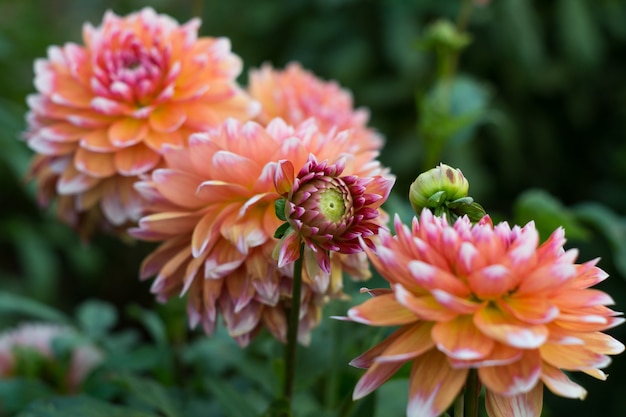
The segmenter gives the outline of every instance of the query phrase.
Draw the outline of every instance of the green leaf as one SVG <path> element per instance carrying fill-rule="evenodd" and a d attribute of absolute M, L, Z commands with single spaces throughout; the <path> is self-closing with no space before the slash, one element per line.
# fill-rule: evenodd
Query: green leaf
<path fill-rule="evenodd" d="M 70 319 L 66 315 L 59 311 L 46 305 L 29 298 L 6 292 L 0 292 L 0 313 L 5 314 L 16 314 L 29 316 L 29 317 L 43 320 L 64 323 L 69 323 Z"/>
<path fill-rule="evenodd" d="M 78 306 L 77 317 L 81 327 L 87 335 L 93 338 L 100 338 L 106 334 L 117 322 L 117 313 L 114 307 L 106 302 L 95 300 L 89 300 Z"/>
<path fill-rule="evenodd" d="M 523 225 L 530 221 L 534 221 L 542 239 L 543 240 L 547 239 L 551 233 L 559 227 L 564 227 L 567 238 L 584 240 L 588 238 L 589 232 L 570 210 L 554 197 L 545 191 L 534 189 L 525 192 L 519 196 L 514 205 L 514 219 L 516 224 Z"/>
<path fill-rule="evenodd" d="M 4 380 L 0 378 L 0 403 L 2 407 L 0 411 L 7 413 L 13 413 L 24 409 L 31 402 L 52 396 L 54 392 L 46 384 L 39 380 L 23 378 L 14 378 Z"/>
<path fill-rule="evenodd" d="M 132 396 L 141 403 L 163 414 L 167 417 L 181 417 L 180 405 L 172 396 L 170 392 L 163 386 L 155 381 L 149 379 L 132 376 L 128 374 L 121 376 L 119 380 L 125 385 Z"/>
<path fill-rule="evenodd" d="M 584 203 L 573 207 L 573 212 L 578 220 L 588 224 L 600 233 L 608 242 L 611 248 L 613 261 L 616 268 L 622 276 L 626 278 L 626 219 L 622 218 L 618 216 L 608 208 L 598 203 Z"/>
<path fill-rule="evenodd" d="M 286 221 L 285 211 L 286 201 L 284 198 L 280 198 L 275 201 L 275 213 L 278 218 L 283 221 Z"/>
<path fill-rule="evenodd" d="M 246 397 L 230 385 L 220 380 L 212 378 L 205 378 L 204 381 L 217 401 L 221 405 L 224 415 L 227 417 L 248 417 L 258 415 L 258 411 L 253 408 Z"/>
<path fill-rule="evenodd" d="M 155 414 L 126 407 L 112 405 L 107 403 L 90 397 L 81 395 L 74 397 L 58 397 L 33 403 L 24 411 L 16 416 L 18 417 L 159 417 Z"/>
<path fill-rule="evenodd" d="M 133 305 L 128 307 L 128 314 L 142 323 L 154 341 L 159 345 L 163 346 L 168 345 L 167 331 L 163 322 L 157 313 L 151 310 L 144 309 L 138 305 Z"/>

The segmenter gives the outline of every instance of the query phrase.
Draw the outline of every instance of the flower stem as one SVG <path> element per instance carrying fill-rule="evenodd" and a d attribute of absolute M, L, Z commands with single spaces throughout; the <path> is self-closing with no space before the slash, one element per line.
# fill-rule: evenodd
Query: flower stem
<path fill-rule="evenodd" d="M 480 390 L 481 388 L 477 370 L 475 369 L 470 369 L 465 390 L 464 401 L 465 399 L 464 414 L 465 417 L 478 417 L 479 401 Z"/>
<path fill-rule="evenodd" d="M 289 310 L 289 315 L 287 333 L 287 344 L 285 348 L 285 371 L 284 388 L 283 393 L 289 404 L 289 409 L 291 409 L 291 405 L 295 375 L 296 354 L 298 329 L 299 322 L 302 279 L 303 256 L 304 244 L 301 244 L 299 257 L 294 264 L 294 271 L 293 278 L 291 306 Z"/>

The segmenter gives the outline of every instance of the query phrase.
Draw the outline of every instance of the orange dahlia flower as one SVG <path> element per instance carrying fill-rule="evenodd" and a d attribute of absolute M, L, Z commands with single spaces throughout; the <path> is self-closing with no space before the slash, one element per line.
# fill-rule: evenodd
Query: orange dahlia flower
<path fill-rule="evenodd" d="M 132 185 L 138 176 L 149 172 L 161 164 L 163 145 L 182 145 L 189 134 L 215 126 L 230 116 L 247 119 L 254 115 L 253 101 L 239 88 L 235 81 L 242 68 L 241 59 L 230 52 L 230 42 L 224 38 L 196 37 L 200 22 L 195 18 L 182 26 L 166 15 L 158 15 L 152 8 L 146 8 L 123 18 L 107 11 L 99 28 L 86 23 L 83 29 L 84 47 L 70 42 L 62 47 L 53 46 L 48 49 L 48 58 L 35 61 L 35 83 L 38 93 L 29 97 L 28 129 L 24 138 L 37 155 L 32 165 L 31 176 L 39 181 L 38 191 L 40 204 L 47 205 L 53 197 L 58 197 L 58 215 L 73 226 L 85 226 L 94 211 L 101 211 L 106 222 L 115 227 L 138 220 L 142 204 Z"/>
<path fill-rule="evenodd" d="M 286 160 L 297 166 L 304 166 L 310 154 L 335 163 L 340 157 L 346 161 L 345 173 L 362 177 L 378 175 L 386 172 L 375 159 L 376 151 L 356 149 L 348 131 L 327 134 L 320 131 L 312 119 L 293 128 L 280 119 L 274 119 L 266 128 L 255 122 L 242 123 L 232 118 L 218 128 L 191 136 L 187 147 L 167 147 L 163 153 L 167 168 L 156 169 L 149 180 L 137 183 L 137 188 L 150 203 L 151 214 L 140 219 L 138 227 L 130 230 L 130 234 L 140 239 L 163 242 L 142 264 L 141 278 L 157 275 L 151 289 L 162 302 L 173 296 L 188 294 L 188 315 L 192 328 L 201 323 L 206 333 L 212 333 L 219 311 L 223 316 L 230 334 L 243 346 L 265 325 L 278 340 L 284 341 L 286 332 L 286 310 L 290 305 L 293 265 L 279 266 L 272 253 L 278 241 L 273 235 L 282 222 L 275 215 L 274 202 L 281 197 L 275 189 L 274 180 L 279 161 Z M 342 271 L 364 279 L 370 274 L 365 254 L 351 255 L 336 254 L 331 257 L 331 272 L 318 271 L 316 277 L 304 272 L 300 341 L 306 343 L 311 329 L 319 322 L 321 308 L 328 299 L 341 296 L 341 281 Z"/>
<path fill-rule="evenodd" d="M 544 384 L 557 395 L 583 399 L 586 394 L 584 388 L 571 381 L 563 371 L 581 371 L 604 381 L 606 375 L 600 370 L 610 363 L 608 355 L 623 352 L 624 345 L 602 331 L 622 323 L 623 319 L 605 305 L 613 304 L 611 297 L 602 291 L 589 288 L 607 277 L 606 273 L 595 266 L 597 260 L 576 264 L 577 250 L 563 250 L 565 240 L 563 230 L 558 228 L 545 243 L 539 245 L 539 236 L 532 222 L 522 228 L 502 223 L 494 227 L 487 216 L 475 226 L 464 216 L 452 225 L 425 210 L 410 228 L 395 219 L 396 237 L 383 230 L 374 251 L 364 246 L 373 265 L 390 284 L 391 288 L 372 291 L 374 297 L 349 310 L 347 319 L 375 326 L 400 326 L 389 337 L 351 362 L 354 366 L 368 369 L 355 387 L 354 398 L 361 398 L 381 385 L 406 362 L 412 362 L 407 416 L 436 417 L 448 408 L 464 386 L 470 369 L 477 369 L 479 380 L 486 389 L 486 406 L 489 416 L 516 417 L 514 410 L 523 411 L 525 416 L 540 416 Z"/>
<path fill-rule="evenodd" d="M 383 145 L 382 137 L 372 129 L 367 127 L 369 116 L 368 110 L 362 108 L 354 109 L 352 96 L 350 92 L 344 89 L 337 83 L 333 81 L 324 81 L 318 78 L 312 73 L 303 69 L 300 64 L 294 62 L 289 64 L 283 71 L 275 70 L 270 64 L 265 64 L 259 69 L 254 69 L 249 72 L 249 83 L 248 90 L 251 96 L 261 104 L 261 110 L 256 120 L 265 125 L 274 118 L 278 117 L 282 118 L 292 125 L 298 124 L 311 117 L 315 118 L 319 127 L 324 133 L 335 127 L 340 130 L 352 129 L 353 133 L 351 137 L 360 147 L 368 149 L 381 149 Z"/>
<path fill-rule="evenodd" d="M 31 349 L 36 351 L 46 359 L 52 361 L 61 360 L 55 357 L 52 346 L 55 338 L 72 336 L 75 332 L 72 328 L 55 324 L 43 323 L 24 323 L 14 329 L 4 332 L 0 336 L 0 378 L 6 378 L 19 375 L 18 362 L 19 349 Z M 92 345 L 86 344 L 77 346 L 71 351 L 68 372 L 60 383 L 68 388 L 70 392 L 75 392 L 83 381 L 92 370 L 102 362 L 103 358 L 102 353 Z"/>

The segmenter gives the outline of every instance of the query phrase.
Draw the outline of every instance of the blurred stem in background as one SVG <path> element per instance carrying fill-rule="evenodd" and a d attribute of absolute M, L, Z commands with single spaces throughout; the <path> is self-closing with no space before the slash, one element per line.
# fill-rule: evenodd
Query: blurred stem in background
<path fill-rule="evenodd" d="M 434 22 L 428 26 L 420 45 L 435 52 L 437 69 L 435 82 L 430 91 L 417 99 L 417 105 L 419 113 L 418 136 L 424 141 L 425 153 L 421 170 L 428 170 L 440 162 L 442 152 L 452 136 L 465 125 L 464 120 L 453 114 L 450 102 L 456 76 L 460 54 L 471 43 L 471 37 L 465 30 L 469 22 L 474 5 L 472 0 L 464 0 L 461 4 L 456 23 L 443 19 Z"/>

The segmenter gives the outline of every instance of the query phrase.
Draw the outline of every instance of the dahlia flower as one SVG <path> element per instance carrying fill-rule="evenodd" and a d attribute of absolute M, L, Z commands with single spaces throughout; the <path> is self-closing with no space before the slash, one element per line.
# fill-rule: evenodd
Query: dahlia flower
<path fill-rule="evenodd" d="M 375 159 L 376 151 L 357 149 L 351 139 L 349 131 L 322 133 L 312 119 L 293 127 L 277 118 L 265 127 L 255 122 L 244 123 L 230 118 L 216 129 L 191 135 L 187 147 L 166 147 L 163 154 L 167 168 L 156 169 L 148 180 L 136 183 L 136 188 L 150 203 L 151 213 L 140 219 L 138 227 L 130 230 L 131 235 L 139 239 L 163 242 L 143 263 L 141 277 L 145 279 L 157 274 L 151 289 L 162 302 L 174 296 L 187 294 L 188 316 L 192 328 L 201 323 L 206 333 L 211 334 L 220 312 L 230 333 L 243 347 L 261 328 L 266 327 L 278 339 L 284 342 L 286 331 L 286 310 L 290 306 L 293 272 L 293 265 L 279 266 L 272 254 L 277 242 L 273 235 L 282 222 L 275 215 L 274 202 L 282 196 L 275 191 L 274 180 L 279 161 L 286 160 L 297 166 L 305 166 L 310 154 L 333 163 L 345 158 L 345 174 L 366 177 L 380 175 L 386 172 Z M 329 298 L 341 297 L 341 278 L 344 271 L 358 278 L 368 278 L 369 268 L 365 254 L 346 255 L 337 253 L 330 257 L 331 273 L 320 272 L 316 277 L 303 273 L 302 315 L 299 329 L 301 342 L 306 344 L 311 329 L 319 322 L 321 309 Z"/>
<path fill-rule="evenodd" d="M 58 197 L 58 214 L 64 221 L 82 229 L 103 216 L 103 223 L 114 227 L 137 221 L 142 209 L 142 202 L 132 186 L 138 176 L 149 172 L 162 164 L 161 153 L 165 145 L 181 145 L 190 133 L 207 129 L 220 123 L 227 117 L 251 118 L 255 113 L 253 102 L 238 86 L 235 80 L 242 70 L 241 58 L 231 53 L 229 40 L 224 38 L 197 37 L 200 20 L 194 19 L 183 25 L 149 7 L 123 18 L 107 11 L 99 28 L 86 23 L 83 28 L 84 46 L 69 43 L 61 47 L 53 46 L 48 49 L 48 58 L 35 60 L 35 86 L 39 93 L 28 96 L 28 127 L 25 137 L 27 144 L 37 153 L 29 174 L 38 181 L 38 197 L 41 205 L 48 205 L 54 197 Z"/>
<path fill-rule="evenodd" d="M 334 164 L 330 165 L 325 161 L 320 163 L 311 155 L 295 177 L 293 164 L 289 161 L 280 161 L 275 180 L 276 190 L 285 198 L 284 215 L 291 228 L 282 238 L 278 246 L 278 265 L 283 266 L 294 261 L 299 257 L 301 241 L 305 243 L 309 253 L 315 257 L 317 265 L 326 273 L 330 273 L 330 251 L 348 254 L 358 253 L 362 251 L 359 239 L 373 247 L 370 237 L 378 233 L 381 224 L 377 219 L 380 207 L 389 195 L 394 180 L 380 175 L 375 177 L 339 176 L 345 168 L 345 159 L 340 159 Z"/>
<path fill-rule="evenodd" d="M 337 83 L 333 81 L 324 81 L 318 78 L 312 73 L 303 69 L 299 63 L 291 62 L 283 71 L 275 70 L 270 64 L 265 64 L 259 69 L 254 69 L 249 72 L 249 81 L 248 90 L 251 96 L 261 104 L 261 110 L 256 120 L 262 124 L 266 124 L 276 117 L 282 118 L 292 125 L 298 124 L 311 117 L 316 119 L 319 127 L 323 132 L 327 132 L 334 128 L 340 130 L 353 129 L 352 139 L 363 148 L 380 150 L 383 145 L 382 137 L 372 129 L 367 127 L 369 116 L 368 110 L 362 108 L 354 109 L 352 96 L 350 92 L 344 89 Z"/>
<path fill-rule="evenodd" d="M 17 365 L 17 356 L 19 352 L 15 349 L 24 348 L 33 349 L 49 360 L 56 361 L 52 348 L 52 343 L 55 338 L 72 335 L 75 331 L 68 327 L 54 324 L 42 323 L 25 323 L 12 330 L 0 334 L 0 378 L 12 377 L 18 372 Z M 75 392 L 85 378 L 102 360 L 102 353 L 93 346 L 86 344 L 75 347 L 71 353 L 68 373 L 65 377 L 65 382 L 70 392 Z"/>
<path fill-rule="evenodd" d="M 608 355 L 622 353 L 624 345 L 602 331 L 623 323 L 623 318 L 606 306 L 613 303 L 612 297 L 601 291 L 589 288 L 607 277 L 606 273 L 596 266 L 597 260 L 576 264 L 577 250 L 564 250 L 564 231 L 558 228 L 543 245 L 532 222 L 522 227 L 501 223 L 494 227 L 487 216 L 475 226 L 464 216 L 453 224 L 424 210 L 409 228 L 395 218 L 396 237 L 383 230 L 375 250 L 364 247 L 371 262 L 392 288 L 371 291 L 374 297 L 349 310 L 346 319 L 374 326 L 400 326 L 390 336 L 351 362 L 356 367 L 368 369 L 355 387 L 354 398 L 361 398 L 381 385 L 406 362 L 412 363 L 407 416 L 435 417 L 447 409 L 464 386 L 470 369 L 476 369 L 480 383 L 486 388 L 486 409 L 491 417 L 522 415 L 538 416 L 542 407 L 543 385 L 559 396 L 584 399 L 586 390 L 571 380 L 563 371 L 581 371 L 601 380 L 607 378 L 601 369 L 610 363 Z"/>

